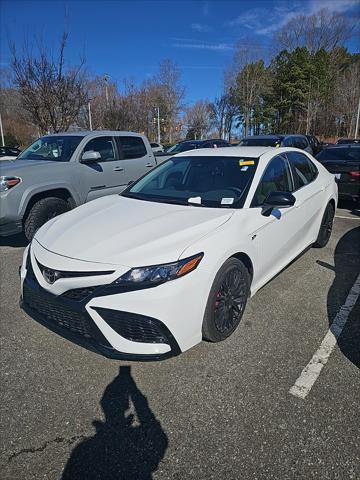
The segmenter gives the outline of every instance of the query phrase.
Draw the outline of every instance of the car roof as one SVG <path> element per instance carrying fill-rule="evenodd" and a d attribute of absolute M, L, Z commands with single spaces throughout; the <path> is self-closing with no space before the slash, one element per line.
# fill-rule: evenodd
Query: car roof
<path fill-rule="evenodd" d="M 48 136 L 76 136 L 89 137 L 101 135 L 119 135 L 134 136 L 138 136 L 143 137 L 143 135 L 135 132 L 126 131 L 122 131 L 114 130 L 116 131 L 108 130 L 93 130 L 91 131 L 72 131 L 62 132 L 51 134 L 44 135 L 45 137 Z"/>
<path fill-rule="evenodd" d="M 175 156 L 210 156 L 243 157 L 258 158 L 265 153 L 270 152 L 274 152 L 275 147 L 271 147 L 251 146 L 235 146 L 231 148 L 227 147 L 211 148 L 212 149 L 206 148 L 182 152 Z M 287 151 L 292 149 L 287 148 L 283 148 L 279 149 L 277 147 L 276 151 Z"/>
<path fill-rule="evenodd" d="M 354 143 L 346 143 L 342 144 L 329 145 L 324 149 L 322 150 L 339 149 L 348 149 L 346 148 L 352 149 L 356 148 L 354 149 L 360 148 L 360 144 Z"/>
<path fill-rule="evenodd" d="M 270 134 L 268 135 L 258 135 L 246 136 L 242 138 L 244 139 L 280 139 L 284 137 L 284 135 Z"/>

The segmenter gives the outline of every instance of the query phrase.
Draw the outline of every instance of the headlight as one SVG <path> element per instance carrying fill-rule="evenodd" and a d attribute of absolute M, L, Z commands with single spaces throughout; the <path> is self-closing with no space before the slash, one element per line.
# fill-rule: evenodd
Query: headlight
<path fill-rule="evenodd" d="M 0 176 L 0 192 L 3 192 L 8 190 L 12 188 L 18 184 L 22 181 L 20 177 L 12 176 Z"/>
<path fill-rule="evenodd" d="M 196 269 L 203 257 L 203 253 L 201 253 L 172 263 L 146 267 L 141 267 L 133 268 L 118 279 L 112 285 L 126 286 L 133 287 L 137 285 L 141 288 L 148 286 L 155 286 L 162 283 L 179 278 Z"/>

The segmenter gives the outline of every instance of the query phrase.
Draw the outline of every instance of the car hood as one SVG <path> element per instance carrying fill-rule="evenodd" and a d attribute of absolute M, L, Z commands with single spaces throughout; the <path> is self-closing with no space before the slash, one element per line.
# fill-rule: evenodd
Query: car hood
<path fill-rule="evenodd" d="M 35 239 L 46 249 L 57 254 L 80 260 L 132 267 L 165 263 L 177 260 L 186 248 L 224 223 L 232 216 L 233 210 L 176 205 L 136 200 L 116 195 L 112 195 L 95 200 L 47 222 L 36 234 Z"/>

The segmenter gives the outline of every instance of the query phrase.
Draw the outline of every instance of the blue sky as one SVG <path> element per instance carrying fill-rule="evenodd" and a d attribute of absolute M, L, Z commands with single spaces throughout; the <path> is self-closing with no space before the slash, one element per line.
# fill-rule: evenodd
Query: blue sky
<path fill-rule="evenodd" d="M 250 48 L 262 48 L 265 56 L 270 51 L 272 34 L 294 16 L 299 13 L 311 14 L 324 7 L 353 17 L 356 12 L 357 0 L 265 0 L 195 1 L 189 0 L 97 1 L 75 0 L 66 2 L 50 0 L 36 1 L 0 0 L 0 63 L 3 68 L 10 60 L 8 44 L 10 38 L 20 48 L 26 38 L 40 37 L 49 50 L 55 49 L 62 32 L 66 28 L 70 33 L 67 54 L 70 63 L 75 65 L 81 55 L 85 55 L 89 72 L 94 75 L 107 73 L 121 88 L 122 80 L 131 78 L 138 83 L 154 74 L 160 61 L 165 58 L 173 59 L 182 70 L 182 80 L 186 90 L 186 101 L 188 105 L 199 99 L 212 99 L 221 94 L 224 68 L 232 61 L 235 44 L 239 43 Z M 349 49 L 354 52 L 358 46 L 353 39 L 349 44 Z"/>

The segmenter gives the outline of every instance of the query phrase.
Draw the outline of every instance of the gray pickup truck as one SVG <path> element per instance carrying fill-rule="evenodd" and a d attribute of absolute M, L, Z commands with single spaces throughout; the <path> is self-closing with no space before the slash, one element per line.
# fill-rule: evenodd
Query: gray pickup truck
<path fill-rule="evenodd" d="M 102 196 L 118 193 L 132 181 L 137 179 L 157 164 L 147 138 L 137 133 L 118 131 L 91 131 L 53 134 L 41 137 L 26 149 L 14 160 L 0 162 L 0 236 L 6 236 L 24 232 L 27 239 L 31 240 L 38 228 L 51 218 L 84 203 Z"/>

